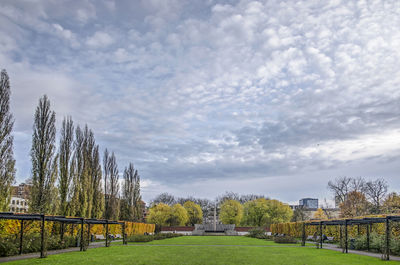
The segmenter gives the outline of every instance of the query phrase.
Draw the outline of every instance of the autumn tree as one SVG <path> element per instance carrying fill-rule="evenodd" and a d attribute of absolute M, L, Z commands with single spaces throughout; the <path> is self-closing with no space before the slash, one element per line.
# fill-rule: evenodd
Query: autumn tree
<path fill-rule="evenodd" d="M 55 112 L 50 110 L 50 101 L 45 94 L 39 101 L 39 105 L 36 109 L 33 130 L 31 154 L 32 166 L 32 185 L 30 203 L 30 212 L 49 213 L 53 213 L 57 204 L 55 202 L 55 198 L 57 198 L 54 184 L 57 176 L 57 159 L 55 143 L 56 137 L 55 116 Z"/>
<path fill-rule="evenodd" d="M 1 71 L 0 86 L 0 211 L 8 211 L 9 204 L 11 192 L 11 186 L 14 181 L 15 177 L 15 160 L 13 156 L 13 137 L 11 133 L 13 128 L 14 121 L 10 109 L 10 96 L 11 94 L 9 78 L 7 72 L 4 70 Z"/>
<path fill-rule="evenodd" d="M 188 201 L 184 203 L 183 207 L 187 210 L 188 216 L 189 219 L 187 223 L 190 225 L 194 226 L 196 224 L 201 224 L 203 221 L 203 213 L 201 207 L 197 204 L 191 201 Z"/>
<path fill-rule="evenodd" d="M 388 214 L 400 214 L 400 195 L 394 192 L 388 195 L 383 203 L 382 209 L 383 207 L 383 213 Z"/>
<path fill-rule="evenodd" d="M 240 203 L 240 202 L 233 200 L 225 200 L 220 207 L 220 211 L 219 218 L 223 224 L 232 224 L 239 225 L 243 217 L 243 207 Z"/>
<path fill-rule="evenodd" d="M 243 221 L 246 225 L 257 226 L 267 226 L 271 224 L 287 222 L 291 220 L 293 212 L 289 206 L 277 200 L 269 200 L 262 198 L 251 201 L 244 204 L 244 216 Z"/>
<path fill-rule="evenodd" d="M 266 199 L 261 198 L 255 200 L 249 201 L 244 204 L 244 210 L 243 223 L 250 226 L 255 226 L 259 227 L 264 226 L 267 224 L 267 220 L 269 217 L 267 212 L 268 210 L 268 204 Z"/>
<path fill-rule="evenodd" d="M 313 219 L 319 220 L 323 220 L 328 218 L 327 217 L 324 211 L 320 208 L 318 208 L 316 212 L 313 215 Z"/>
<path fill-rule="evenodd" d="M 288 222 L 291 220 L 293 213 L 292 209 L 288 205 L 277 200 L 272 199 L 267 201 L 268 208 L 267 213 L 267 225 L 278 223 L 281 223 Z"/>
<path fill-rule="evenodd" d="M 73 122 L 71 117 L 67 117 L 69 118 L 64 118 L 62 125 L 60 141 L 59 152 L 58 159 L 59 157 L 59 171 L 58 188 L 60 200 L 59 214 L 66 216 L 70 214 L 69 203 L 73 195 L 72 190 L 72 182 L 74 170 L 73 165 L 73 154 L 74 132 L 74 127 Z"/>
<path fill-rule="evenodd" d="M 355 191 L 349 192 L 344 202 L 340 204 L 341 216 L 341 217 L 345 218 L 350 217 L 356 217 L 366 215 L 368 212 L 369 207 L 369 203 L 363 193 Z"/>
<path fill-rule="evenodd" d="M 169 225 L 174 226 L 184 226 L 189 220 L 189 218 L 187 210 L 180 204 L 176 204 L 172 206 L 171 211 L 171 215 L 169 221 L 168 220 Z"/>
<path fill-rule="evenodd" d="M 158 203 L 158 204 L 153 205 L 149 210 L 147 217 L 147 222 L 157 224 L 157 225 L 168 226 L 171 218 L 172 210 L 170 206 L 166 204 L 162 203 Z"/>

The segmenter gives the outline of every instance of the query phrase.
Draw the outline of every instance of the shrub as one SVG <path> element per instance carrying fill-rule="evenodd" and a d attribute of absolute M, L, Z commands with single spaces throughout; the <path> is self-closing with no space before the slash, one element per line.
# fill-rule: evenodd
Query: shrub
<path fill-rule="evenodd" d="M 270 238 L 266 233 L 265 228 L 261 227 L 257 227 L 259 228 L 255 228 L 248 231 L 248 235 L 247 236 L 260 239 L 266 239 Z"/>
<path fill-rule="evenodd" d="M 127 241 L 128 240 L 130 242 L 149 242 L 155 240 L 160 240 L 170 238 L 179 237 L 183 235 L 172 233 L 158 233 L 160 234 L 150 235 L 136 235 L 128 237 Z"/>
<path fill-rule="evenodd" d="M 277 243 L 286 243 L 293 244 L 297 243 L 297 240 L 293 237 L 285 235 L 286 236 L 282 236 L 274 237 L 274 242 Z"/>
<path fill-rule="evenodd" d="M 133 235 L 135 236 L 131 236 L 127 238 L 127 241 L 130 242 L 149 242 L 154 240 L 154 236 L 152 235 Z"/>
<path fill-rule="evenodd" d="M 1 257 L 10 256 L 18 254 L 18 246 L 15 239 L 11 237 L 0 237 L 0 255 Z"/>
<path fill-rule="evenodd" d="M 366 250 L 368 248 L 367 245 L 367 236 L 365 235 L 360 235 L 362 236 L 357 236 L 354 241 L 354 249 L 359 250 Z"/>
<path fill-rule="evenodd" d="M 370 249 L 374 250 L 378 252 L 382 252 L 384 245 L 384 240 L 385 240 L 383 235 L 380 235 L 376 233 L 371 233 L 370 236 Z"/>
<path fill-rule="evenodd" d="M 391 253 L 395 255 L 400 255 L 400 238 L 398 237 L 393 237 L 395 238 L 391 238 L 390 247 L 391 245 Z"/>

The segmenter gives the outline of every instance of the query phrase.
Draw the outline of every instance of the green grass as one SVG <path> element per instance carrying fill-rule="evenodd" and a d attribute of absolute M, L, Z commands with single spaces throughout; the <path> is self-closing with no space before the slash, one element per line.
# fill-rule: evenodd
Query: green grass
<path fill-rule="evenodd" d="M 6 263 L 9 264 L 54 264 L 58 265 L 67 264 L 94 264 L 98 265 L 103 264 L 192 264 L 196 265 L 211 264 L 252 264 L 311 265 L 329 264 L 333 265 L 352 264 L 399 264 L 393 261 L 385 262 L 376 258 L 351 254 L 343 254 L 339 252 L 309 247 L 301 247 L 298 245 L 288 245 L 276 244 L 270 241 L 263 240 L 244 237 L 220 237 L 216 236 L 208 237 L 188 237 L 183 237 L 154 241 L 148 243 L 123 245 L 118 245 L 107 248 L 90 249 L 85 252 L 73 252 L 56 255 L 52 255 L 45 259 L 32 259 Z"/>
<path fill-rule="evenodd" d="M 182 236 L 184 237 L 179 237 L 166 239 L 162 240 L 156 240 L 148 242 L 144 244 L 157 245 L 254 245 L 277 245 L 273 241 L 261 240 L 254 239 L 254 238 L 238 236 Z"/>

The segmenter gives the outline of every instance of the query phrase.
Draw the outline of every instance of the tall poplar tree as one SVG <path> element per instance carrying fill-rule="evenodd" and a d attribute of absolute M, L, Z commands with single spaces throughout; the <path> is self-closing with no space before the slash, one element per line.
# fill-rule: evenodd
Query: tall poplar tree
<path fill-rule="evenodd" d="M 102 189 L 102 173 L 100 161 L 99 147 L 100 146 L 96 145 L 92 153 L 92 187 L 93 191 L 92 200 L 92 210 L 91 217 L 94 218 L 101 218 L 103 214 L 104 210 L 104 199 Z"/>
<path fill-rule="evenodd" d="M 13 155 L 13 137 L 11 134 L 14 122 L 13 117 L 10 111 L 10 93 L 11 95 L 9 78 L 6 71 L 2 69 L 1 73 L 0 86 L 0 211 L 8 211 L 9 203 L 11 192 L 11 186 L 14 181 L 15 177 L 15 161 Z"/>
<path fill-rule="evenodd" d="M 73 163 L 73 155 L 74 133 L 74 127 L 73 122 L 71 117 L 63 119 L 61 134 L 59 152 L 59 176 L 58 187 L 60 198 L 60 203 L 59 214 L 64 215 L 70 215 L 69 203 L 71 199 L 72 195 L 72 182 L 74 170 Z"/>
<path fill-rule="evenodd" d="M 105 190 L 107 206 L 105 213 L 105 218 L 110 219 L 117 220 L 119 216 L 119 182 L 118 169 L 116 160 L 114 152 L 112 152 L 111 157 L 106 149 L 105 153 L 103 163 L 105 179 Z"/>
<path fill-rule="evenodd" d="M 31 154 L 32 166 L 32 184 L 30 204 L 30 212 L 49 213 L 53 213 L 55 206 L 54 199 L 56 196 L 56 190 L 54 185 L 57 174 L 57 157 L 55 144 L 56 138 L 55 116 L 55 112 L 50 110 L 50 101 L 45 94 L 39 101 L 39 105 L 36 109 L 33 130 Z"/>
<path fill-rule="evenodd" d="M 140 177 L 137 170 L 135 170 L 133 165 L 131 162 L 128 167 L 124 171 L 124 180 L 122 192 L 121 207 L 121 212 L 120 219 L 134 221 L 139 221 L 141 218 L 141 210 L 142 212 L 141 206 L 140 183 Z"/>

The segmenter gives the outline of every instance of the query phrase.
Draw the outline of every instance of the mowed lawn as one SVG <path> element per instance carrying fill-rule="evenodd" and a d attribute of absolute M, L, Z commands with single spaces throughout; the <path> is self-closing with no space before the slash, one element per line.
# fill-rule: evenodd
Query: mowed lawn
<path fill-rule="evenodd" d="M 30 259 L 7 263 L 8 264 L 83 264 L 158 264 L 196 264 L 200 265 L 209 264 L 283 264 L 306 265 L 334 264 L 341 265 L 346 264 L 399 264 L 398 262 L 392 261 L 386 262 L 376 258 L 351 254 L 344 254 L 340 252 L 309 247 L 301 247 L 298 245 L 276 244 L 270 241 L 263 240 L 244 237 L 232 237 L 216 236 L 200 237 L 188 236 L 183 237 L 161 240 L 141 244 L 115 245 L 108 248 L 103 248 L 90 249 L 85 252 L 73 252 L 55 255 L 51 255 L 45 259 Z"/>

